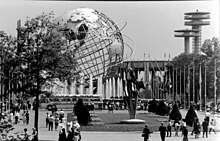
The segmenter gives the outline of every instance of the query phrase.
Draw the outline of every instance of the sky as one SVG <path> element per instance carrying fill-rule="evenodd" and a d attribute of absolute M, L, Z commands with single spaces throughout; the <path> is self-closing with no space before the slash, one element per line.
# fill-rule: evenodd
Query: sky
<path fill-rule="evenodd" d="M 17 20 L 22 19 L 20 20 L 24 22 L 27 17 L 32 18 L 41 14 L 44 12 L 49 12 L 53 11 L 57 17 L 72 9 L 83 7 L 91 8 L 103 13 L 115 22 L 119 28 L 123 28 L 121 32 L 125 35 L 125 41 L 131 46 L 134 51 L 130 58 L 132 60 L 168 60 L 170 55 L 170 59 L 180 54 L 184 51 L 184 39 L 174 37 L 174 30 L 192 28 L 189 26 L 184 26 L 184 13 L 189 12 L 194 12 L 197 10 L 211 13 L 210 26 L 202 26 L 202 42 L 206 39 L 210 39 L 214 37 L 219 37 L 219 13 L 220 13 L 218 0 L 202 1 L 116 1 L 118 2 L 110 1 L 40 1 L 13 0 L 0 0 L 0 29 L 11 35 L 16 36 L 16 28 Z M 125 49 L 129 56 L 130 51 L 127 46 Z M 125 22 L 127 23 L 124 29 Z M 192 42 L 190 42 L 191 46 Z"/>

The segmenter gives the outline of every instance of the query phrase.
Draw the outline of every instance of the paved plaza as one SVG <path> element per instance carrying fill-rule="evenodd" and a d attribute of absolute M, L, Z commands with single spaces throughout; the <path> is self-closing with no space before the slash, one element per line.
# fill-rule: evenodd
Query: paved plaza
<path fill-rule="evenodd" d="M 82 136 L 82 141 L 124 141 L 122 140 L 131 141 L 142 141 L 143 139 L 141 136 L 141 131 L 137 132 L 91 132 L 83 131 L 81 132 Z M 58 131 L 48 131 L 48 130 L 45 126 L 45 119 L 47 111 L 43 110 L 39 110 L 39 139 L 47 141 L 45 140 L 57 141 L 58 139 Z M 31 129 L 34 125 L 34 111 L 29 111 L 30 113 L 30 124 L 28 125 L 23 125 L 22 121 L 21 120 L 19 124 L 15 125 L 15 129 L 13 132 L 23 131 L 24 127 L 25 129 L 26 127 L 31 135 Z M 220 139 L 220 131 L 216 134 L 212 133 L 208 138 L 204 138 L 200 137 L 199 140 L 204 141 L 216 141 Z M 154 141 L 159 141 L 160 137 L 158 132 L 154 132 L 151 136 L 151 140 Z M 182 137 L 178 136 L 180 137 L 168 137 L 167 136 L 166 141 L 181 141 Z M 202 112 L 198 112 L 198 116 L 200 120 L 201 121 L 202 121 L 204 117 L 204 113 Z M 189 140 L 197 140 L 199 139 L 195 139 L 189 132 Z M 187 110 L 180 110 L 184 118 Z M 219 131 L 220 130 L 219 125 L 220 121 L 220 118 L 216 118 L 218 119 L 218 123 L 217 127 Z M 120 110 L 118 111 L 114 111 L 117 112 L 128 112 L 125 110 Z M 101 110 L 103 111 L 96 111 L 99 112 L 108 112 L 105 110 Z M 65 114 L 69 112 L 72 112 L 70 111 L 65 111 Z M 141 112 L 147 112 L 145 111 L 138 111 L 138 113 Z"/>

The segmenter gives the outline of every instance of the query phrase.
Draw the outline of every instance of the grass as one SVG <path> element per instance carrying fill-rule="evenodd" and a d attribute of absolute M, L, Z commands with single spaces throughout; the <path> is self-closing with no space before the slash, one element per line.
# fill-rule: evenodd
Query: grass
<path fill-rule="evenodd" d="M 120 121 L 122 120 L 129 119 L 128 113 L 109 113 L 91 112 L 95 114 L 96 114 L 98 118 L 99 118 L 103 121 L 104 125 L 83 126 L 81 128 L 82 131 L 112 131 L 116 132 L 133 131 L 142 131 L 144 127 L 144 124 L 121 124 Z M 136 115 L 136 118 L 139 119 L 145 120 L 146 122 L 149 126 L 152 131 L 158 131 L 161 121 L 165 121 L 165 125 L 167 125 L 166 120 L 167 122 L 167 117 L 158 116 L 154 114 L 150 113 L 140 113 Z M 71 114 L 67 117 L 70 118 Z"/>

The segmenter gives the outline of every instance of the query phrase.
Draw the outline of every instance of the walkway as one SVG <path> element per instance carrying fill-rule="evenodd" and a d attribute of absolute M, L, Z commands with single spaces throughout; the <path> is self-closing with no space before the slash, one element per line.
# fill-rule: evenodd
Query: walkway
<path fill-rule="evenodd" d="M 82 136 L 82 141 L 120 141 L 124 140 L 129 141 L 139 141 L 143 140 L 141 136 L 141 131 L 139 132 L 85 132 L 83 131 L 81 132 Z M 42 140 L 47 141 L 45 140 L 57 141 L 58 139 L 58 131 L 48 131 L 45 127 L 45 119 L 46 111 L 44 110 L 40 110 L 39 115 L 39 139 Z M 23 125 L 22 120 L 21 120 L 19 124 L 15 125 L 15 129 L 13 132 L 23 131 L 24 128 L 27 128 L 29 132 L 30 135 L 32 130 L 31 130 L 34 125 L 34 111 L 30 111 L 30 124 L 28 125 Z M 211 140 L 213 139 L 215 140 L 220 139 L 220 132 L 216 133 L 218 134 L 214 134 L 210 135 L 208 139 L 206 138 L 201 138 L 198 140 L 205 141 Z M 160 139 L 159 134 L 158 132 L 152 134 L 152 141 L 155 141 Z M 167 138 L 166 141 L 173 141 L 182 140 L 182 137 L 170 137 L 172 138 Z M 198 116 L 201 122 L 204 118 L 204 113 L 198 111 Z M 218 117 L 217 120 L 218 120 L 218 124 L 217 127 L 219 131 L 220 129 L 220 117 Z M 187 112 L 186 110 L 181 110 L 182 115 L 184 118 Z M 189 139 L 192 140 L 197 140 L 193 138 L 195 137 L 189 134 Z M 118 111 L 114 111 L 117 112 L 128 112 L 124 110 L 120 110 Z M 138 113 L 141 112 L 147 112 L 145 111 L 138 111 Z M 105 110 L 103 111 L 98 111 L 101 112 L 106 112 Z"/>

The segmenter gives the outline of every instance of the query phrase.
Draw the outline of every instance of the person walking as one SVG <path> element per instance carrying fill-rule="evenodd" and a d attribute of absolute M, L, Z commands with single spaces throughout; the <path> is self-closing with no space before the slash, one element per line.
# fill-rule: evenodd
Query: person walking
<path fill-rule="evenodd" d="M 18 122 L 19 117 L 19 113 L 17 111 L 15 114 L 15 124 L 19 123 Z"/>
<path fill-rule="evenodd" d="M 194 126 L 195 138 L 199 138 L 200 131 L 201 127 L 199 121 L 199 119 L 197 118 L 195 123 Z"/>
<path fill-rule="evenodd" d="M 13 113 L 12 111 L 9 115 L 8 122 L 12 123 L 13 119 Z"/>
<path fill-rule="evenodd" d="M 52 115 L 50 115 L 49 119 L 48 117 L 49 123 L 49 129 L 47 130 L 51 131 L 49 130 L 53 131 L 53 120 L 54 120 Z"/>
<path fill-rule="evenodd" d="M 163 122 L 161 122 L 161 126 L 159 127 L 158 131 L 160 131 L 160 133 L 161 141 L 165 141 L 166 132 L 166 128 L 163 124 Z"/>
<path fill-rule="evenodd" d="M 144 137 L 144 141 L 149 141 L 150 134 L 154 132 L 150 131 L 149 127 L 148 129 L 148 124 L 145 124 L 145 128 L 144 128 L 142 133 L 142 137 Z"/>
<path fill-rule="evenodd" d="M 67 140 L 68 141 L 74 141 L 74 130 L 72 126 L 71 130 L 68 131 Z"/>
<path fill-rule="evenodd" d="M 46 120 L 45 118 L 46 125 L 46 129 L 48 127 L 49 123 L 49 115 L 50 114 L 46 113 Z"/>
<path fill-rule="evenodd" d="M 171 137 L 172 131 L 171 133 L 172 127 L 171 126 L 172 124 L 170 120 L 169 121 L 169 122 L 167 126 L 167 137 Z"/>
<path fill-rule="evenodd" d="M 61 108 L 60 113 L 60 122 L 62 123 L 63 122 L 62 119 L 64 118 L 64 114 L 65 114 L 63 110 Z"/>
<path fill-rule="evenodd" d="M 59 133 L 59 137 L 58 141 L 66 141 L 67 139 L 66 135 L 65 128 L 62 128 L 60 132 Z"/>
<path fill-rule="evenodd" d="M 27 110 L 25 116 L 26 114 L 26 123 L 28 126 L 29 122 L 29 112 Z"/>
<path fill-rule="evenodd" d="M 24 110 L 22 114 L 22 118 L 24 126 L 26 123 L 26 111 Z"/>
<path fill-rule="evenodd" d="M 194 126 L 196 123 L 196 118 L 197 120 L 196 116 L 193 121 L 192 128 L 193 126 L 193 129 L 191 133 L 191 135 L 193 135 L 195 131 Z"/>
<path fill-rule="evenodd" d="M 38 141 L 37 133 L 36 128 L 32 128 L 32 141 Z"/>
<path fill-rule="evenodd" d="M 206 134 L 206 138 L 208 138 L 208 119 L 207 121 L 206 117 L 202 123 L 203 131 L 203 139 L 205 134 Z"/>
<path fill-rule="evenodd" d="M 59 119 L 57 115 L 54 120 L 55 122 L 55 130 L 59 129 L 58 128 L 59 123 Z"/>
<path fill-rule="evenodd" d="M 23 141 L 29 141 L 29 139 L 30 141 L 28 132 L 27 128 L 24 128 L 24 136 L 22 140 Z"/>
<path fill-rule="evenodd" d="M 184 123 L 182 132 L 183 136 L 183 141 L 188 141 L 188 130 L 186 126 L 186 123 L 185 125 Z"/>
<path fill-rule="evenodd" d="M 205 115 L 205 120 L 207 121 L 208 125 L 209 125 L 211 114 L 209 110 L 211 109 L 207 108 Z"/>
<path fill-rule="evenodd" d="M 210 135 L 212 130 L 216 135 L 215 129 L 216 121 L 215 123 L 214 119 L 211 119 L 210 126 L 209 133 Z"/>
<path fill-rule="evenodd" d="M 175 120 L 174 123 L 175 136 L 178 136 L 178 133 L 180 125 L 179 120 Z"/>

